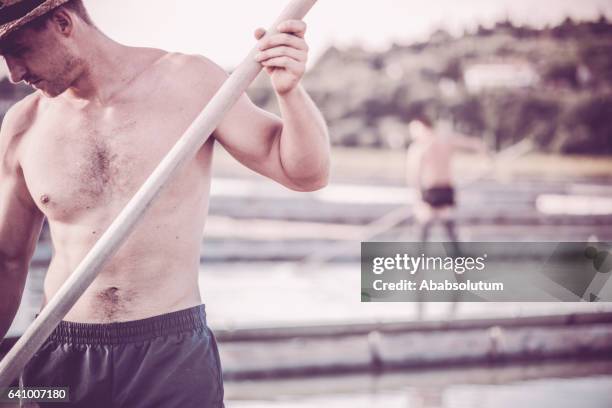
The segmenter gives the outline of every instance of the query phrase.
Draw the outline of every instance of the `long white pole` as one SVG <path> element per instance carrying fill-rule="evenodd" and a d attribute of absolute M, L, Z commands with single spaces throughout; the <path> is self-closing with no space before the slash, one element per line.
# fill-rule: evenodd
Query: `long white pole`
<path fill-rule="evenodd" d="M 254 60 L 258 50 L 255 46 L 245 59 L 231 75 L 176 144 L 165 157 L 91 250 L 13 347 L 0 364 L 0 389 L 8 387 L 19 375 L 27 363 L 97 276 L 103 267 L 125 241 L 162 189 L 181 166 L 191 160 L 208 139 L 223 118 L 258 75 L 263 67 Z M 318 0 L 292 0 L 269 30 L 267 35 L 277 32 L 276 28 L 280 22 L 290 19 L 302 19 Z"/>
<path fill-rule="evenodd" d="M 354 250 L 355 247 L 354 242 L 367 241 L 395 227 L 405 220 L 413 208 L 408 205 L 403 205 L 392 210 L 381 217 L 376 219 L 363 227 L 359 233 L 351 235 L 353 242 L 343 241 L 335 245 L 328 246 L 325 250 L 309 255 L 302 259 L 299 263 L 300 268 L 312 270 L 325 264 L 343 253 Z M 463 181 L 459 185 L 460 189 L 466 187 L 482 179 L 495 171 L 497 166 L 501 163 L 506 163 L 517 159 L 522 156 L 531 152 L 535 147 L 532 141 L 526 139 L 509 147 L 498 153 L 493 164 L 478 172 L 474 176 Z"/>

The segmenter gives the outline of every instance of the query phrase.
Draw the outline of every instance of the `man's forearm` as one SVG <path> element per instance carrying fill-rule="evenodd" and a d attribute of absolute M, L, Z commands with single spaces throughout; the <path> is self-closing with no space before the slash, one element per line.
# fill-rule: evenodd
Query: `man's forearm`
<path fill-rule="evenodd" d="M 280 160 L 286 175 L 298 185 L 302 186 L 306 189 L 317 189 L 325 186 L 328 182 L 330 162 L 330 146 L 328 130 L 324 118 L 310 97 L 300 85 L 291 91 L 278 96 L 283 125 L 279 146 Z"/>
<path fill-rule="evenodd" d="M 0 277 L 2 280 L 2 285 L 0 285 L 0 340 L 4 339 L 14 319 L 19 307 L 25 284 L 25 278 L 27 274 L 27 264 L 25 267 L 22 262 L 18 263 L 0 260 Z"/>

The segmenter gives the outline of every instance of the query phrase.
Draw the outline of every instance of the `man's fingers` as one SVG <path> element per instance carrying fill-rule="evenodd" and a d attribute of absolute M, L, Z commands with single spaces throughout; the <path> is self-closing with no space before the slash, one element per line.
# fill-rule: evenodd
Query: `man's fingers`
<path fill-rule="evenodd" d="M 303 21 L 299 20 L 288 20 L 281 23 L 277 26 L 278 33 L 273 34 L 266 36 L 265 30 L 259 28 L 256 32 L 255 35 L 259 42 L 258 47 L 260 51 L 255 57 L 256 61 L 260 63 L 269 74 L 273 74 L 276 70 L 285 70 L 290 74 L 298 78 L 304 74 L 309 48 L 304 38 L 307 27 Z"/>
<path fill-rule="evenodd" d="M 261 40 L 259 44 L 259 49 L 262 51 L 275 47 L 282 46 L 286 46 L 294 48 L 300 50 L 308 52 L 309 48 L 304 39 L 288 34 L 275 34 Z"/>
<path fill-rule="evenodd" d="M 287 20 L 278 25 L 277 30 L 282 33 L 292 34 L 301 38 L 304 38 L 307 28 L 306 22 L 299 20 Z"/>
<path fill-rule="evenodd" d="M 275 68 L 283 68 L 288 69 L 294 71 L 298 71 L 302 70 L 302 64 L 294 59 L 289 57 L 284 56 L 282 57 L 278 57 L 269 59 L 261 63 L 264 67 Z"/>
<path fill-rule="evenodd" d="M 302 51 L 297 50 L 294 48 L 283 46 L 271 48 L 265 51 L 258 53 L 256 57 L 256 61 L 261 62 L 265 61 L 272 58 L 287 56 L 297 61 L 304 62 L 306 59 L 306 54 Z"/>
<path fill-rule="evenodd" d="M 256 39 L 259 40 L 264 37 L 265 33 L 266 35 L 266 30 L 262 28 L 257 28 L 254 33 Z"/>

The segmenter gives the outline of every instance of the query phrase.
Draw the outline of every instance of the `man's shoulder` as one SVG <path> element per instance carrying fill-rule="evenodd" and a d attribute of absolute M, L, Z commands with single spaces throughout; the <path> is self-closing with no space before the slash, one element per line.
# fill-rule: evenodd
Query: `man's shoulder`
<path fill-rule="evenodd" d="M 31 127 L 35 120 L 36 113 L 42 98 L 40 92 L 35 92 L 25 97 L 16 103 L 8 110 L 4 116 L 0 133 L 0 152 L 6 150 L 7 146 L 13 142 L 27 131 Z"/>
<path fill-rule="evenodd" d="M 173 82 L 175 88 L 179 88 L 185 91 L 190 90 L 200 92 L 209 90 L 213 93 L 227 78 L 227 73 L 218 65 L 206 57 L 199 55 L 186 54 L 175 52 L 168 52 L 162 59 L 161 67 L 162 66 L 164 77 Z"/>
<path fill-rule="evenodd" d="M 36 93 L 27 96 L 15 104 L 8 110 L 3 119 L 0 134 L 0 172 L 4 173 L 8 172 L 12 174 L 18 167 L 17 151 L 23 136 L 31 126 L 35 119 L 37 109 L 41 96 Z"/>
<path fill-rule="evenodd" d="M 168 52 L 164 57 L 168 62 L 168 66 L 172 69 L 188 73 L 190 72 L 197 75 L 204 73 L 216 75 L 225 75 L 225 71 L 217 64 L 205 56 L 193 54 L 187 54 L 176 52 Z"/>

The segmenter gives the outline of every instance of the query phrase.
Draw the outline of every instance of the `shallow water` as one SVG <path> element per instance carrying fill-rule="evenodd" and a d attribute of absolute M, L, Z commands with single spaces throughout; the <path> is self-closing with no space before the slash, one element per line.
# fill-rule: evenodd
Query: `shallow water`
<path fill-rule="evenodd" d="M 612 408 L 612 361 L 586 362 L 575 361 L 567 363 L 549 363 L 537 365 L 522 365 L 503 367 L 480 367 L 385 374 L 381 376 L 353 376 L 233 383 L 226 383 L 227 407 L 244 408 L 300 408 L 315 407 L 338 408 L 540 408 L 548 407 L 563 408 Z"/>

